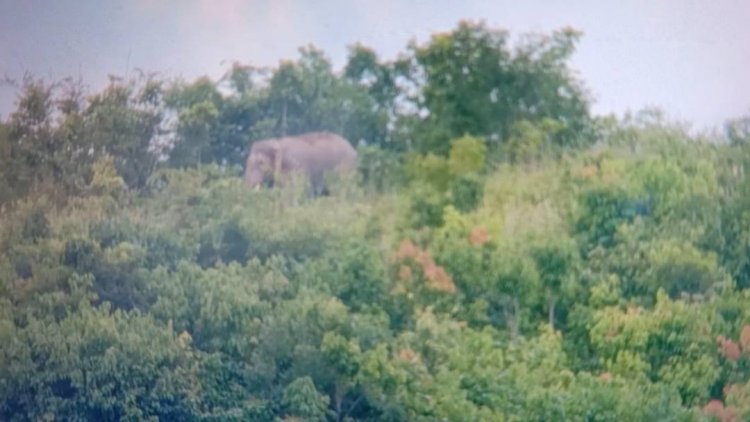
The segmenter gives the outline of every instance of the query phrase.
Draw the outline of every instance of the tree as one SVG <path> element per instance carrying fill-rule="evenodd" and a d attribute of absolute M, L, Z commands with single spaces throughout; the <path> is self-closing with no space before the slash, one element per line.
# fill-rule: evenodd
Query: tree
<path fill-rule="evenodd" d="M 544 288 L 547 302 L 548 320 L 550 326 L 554 328 L 556 316 L 555 311 L 557 302 L 564 293 L 570 279 L 576 275 L 578 264 L 577 259 L 578 255 L 576 250 L 575 243 L 567 239 L 563 238 L 561 239 L 545 240 L 540 244 L 532 247 L 531 253 L 539 272 L 541 284 Z"/>
<path fill-rule="evenodd" d="M 750 116 L 738 118 L 729 120 L 725 125 L 725 130 L 726 136 L 732 145 L 738 146 L 741 145 L 746 145 L 750 140 Z"/>
<path fill-rule="evenodd" d="M 343 77 L 356 87 L 358 92 L 362 92 L 367 94 L 357 96 L 358 100 L 354 107 L 351 120 L 347 126 L 347 132 L 355 139 L 366 139 L 369 145 L 376 145 L 387 150 L 403 149 L 403 145 L 397 145 L 388 126 L 395 122 L 397 101 L 402 95 L 400 88 L 397 84 L 397 80 L 403 73 L 396 63 L 381 63 L 373 50 L 362 45 L 357 44 L 349 48 L 348 60 L 343 72 Z"/>
<path fill-rule="evenodd" d="M 219 112 L 215 106 L 210 102 L 205 101 L 193 105 L 189 108 L 181 112 L 179 118 L 180 123 L 177 132 L 180 139 L 170 154 L 170 160 L 176 165 L 188 163 L 194 163 L 199 166 L 203 163 L 210 161 L 213 156 L 210 146 L 213 142 L 212 131 L 219 116 Z"/>
<path fill-rule="evenodd" d="M 142 189 L 156 164 L 156 150 L 162 131 L 163 111 L 161 107 L 162 95 L 161 83 L 153 77 L 144 76 L 137 80 L 125 81 L 112 77 L 108 86 L 104 91 L 91 97 L 88 106 L 83 114 L 84 124 L 84 138 L 95 156 L 107 154 L 113 157 L 118 172 L 129 188 Z"/>
<path fill-rule="evenodd" d="M 11 200 L 15 195 L 16 188 L 10 182 L 11 172 L 13 168 L 13 160 L 11 157 L 11 152 L 12 144 L 9 135 L 9 129 L 7 125 L 0 122 L 0 166 L 3 170 L 0 173 L 0 177 L 2 180 L 2 184 L 0 184 L 0 204 L 3 204 Z"/>
<path fill-rule="evenodd" d="M 329 397 L 319 393 L 310 377 L 304 377 L 296 379 L 291 383 L 285 387 L 282 402 L 282 406 L 289 418 L 301 418 L 307 421 L 324 421 L 329 403 Z"/>
<path fill-rule="evenodd" d="M 450 144 L 446 141 L 465 134 L 488 138 L 490 150 L 494 150 L 509 139 L 514 124 L 523 119 L 535 122 L 546 118 L 565 123 L 553 138 L 555 145 L 568 146 L 587 142 L 588 114 L 588 101 L 581 85 L 573 76 L 566 63 L 573 52 L 579 33 L 570 29 L 561 30 L 548 37 L 529 37 L 525 43 L 513 50 L 508 46 L 508 34 L 504 31 L 490 29 L 485 24 L 462 21 L 452 32 L 434 35 L 428 44 L 420 46 L 414 43 L 409 46 L 412 66 L 410 76 L 421 92 L 414 100 L 415 109 L 419 112 L 413 134 L 418 142 L 418 150 L 446 154 Z"/>
<path fill-rule="evenodd" d="M 655 308 L 651 311 L 632 306 L 627 309 L 611 307 L 600 310 L 591 329 L 591 338 L 608 371 L 630 379 L 646 379 L 663 382 L 679 391 L 684 403 L 691 405 L 704 402 L 708 397 L 711 386 L 719 379 L 719 368 L 717 364 L 718 350 L 711 332 L 711 316 L 703 314 L 698 306 L 670 300 L 663 291 L 658 294 Z"/>
<path fill-rule="evenodd" d="M 199 414 L 195 405 L 199 383 L 197 376 L 197 362 L 185 339 L 177 336 L 164 326 L 155 323 L 150 317 L 111 311 L 108 307 L 92 308 L 83 303 L 77 312 L 58 322 L 31 319 L 26 326 L 17 326 L 6 320 L 2 320 L 2 337 L 0 369 L 4 382 L 0 384 L 0 415 L 7 420 L 63 418 L 74 420 L 91 419 L 108 420 L 128 418 L 192 418 Z"/>
<path fill-rule="evenodd" d="M 54 128 L 53 116 L 54 108 L 54 86 L 47 84 L 41 80 L 36 80 L 28 74 L 24 79 L 20 94 L 18 99 L 16 111 L 11 114 L 8 124 L 6 165 L 3 169 L 5 181 L 15 192 L 15 196 L 22 196 L 34 187 L 42 183 L 53 183 L 58 172 L 58 164 L 56 154 L 61 149 L 53 134 Z"/>
<path fill-rule="evenodd" d="M 216 161 L 215 152 L 215 144 L 219 141 L 216 135 L 220 110 L 224 101 L 215 84 L 208 77 L 203 77 L 190 84 L 182 83 L 176 83 L 170 87 L 165 96 L 165 104 L 177 112 L 177 120 L 175 138 L 169 152 L 170 163 L 176 166 L 198 165 Z"/>

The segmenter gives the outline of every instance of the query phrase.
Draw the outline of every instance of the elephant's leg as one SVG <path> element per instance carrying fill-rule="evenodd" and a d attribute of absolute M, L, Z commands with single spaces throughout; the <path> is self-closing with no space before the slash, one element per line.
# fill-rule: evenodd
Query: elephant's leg
<path fill-rule="evenodd" d="M 323 189 L 324 191 L 324 186 L 320 185 L 321 184 L 314 183 L 310 182 L 312 183 L 309 183 L 307 193 L 308 191 L 308 196 L 314 198 L 322 195 Z"/>
<path fill-rule="evenodd" d="M 323 195 L 326 190 L 326 186 L 324 178 L 322 172 L 314 172 L 310 177 L 309 181 L 310 191 L 313 197 L 317 197 Z"/>

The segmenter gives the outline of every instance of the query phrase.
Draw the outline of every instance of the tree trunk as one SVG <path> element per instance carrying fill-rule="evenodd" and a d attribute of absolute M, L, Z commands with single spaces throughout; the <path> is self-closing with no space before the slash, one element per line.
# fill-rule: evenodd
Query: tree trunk
<path fill-rule="evenodd" d="M 282 136 L 286 136 L 287 132 L 287 102 L 285 99 L 284 101 L 282 113 Z"/>
<path fill-rule="evenodd" d="M 342 391 L 343 390 L 340 385 L 339 381 L 336 381 L 335 385 L 334 396 L 334 403 L 336 415 L 336 421 L 339 422 L 343 419 L 342 409 L 343 397 L 344 395 Z"/>

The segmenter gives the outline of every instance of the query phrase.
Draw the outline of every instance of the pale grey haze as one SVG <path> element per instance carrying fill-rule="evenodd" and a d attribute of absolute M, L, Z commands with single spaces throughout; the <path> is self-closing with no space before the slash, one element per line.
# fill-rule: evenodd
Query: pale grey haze
<path fill-rule="evenodd" d="M 190 79 L 206 74 L 214 78 L 222 75 L 232 61 L 265 66 L 277 64 L 280 59 L 297 57 L 297 47 L 313 44 L 325 51 L 339 70 L 345 61 L 348 46 L 358 41 L 375 49 L 383 59 L 391 59 L 404 49 L 410 38 L 424 43 L 433 32 L 452 30 L 460 19 L 483 20 L 493 27 L 508 29 L 513 35 L 534 31 L 548 32 L 568 25 L 585 32 L 572 63 L 595 97 L 594 111 L 599 114 L 624 112 L 650 106 L 661 106 L 670 117 L 689 121 L 699 128 L 719 125 L 729 118 L 750 114 L 750 0 L 680 0 L 584 1 L 540 0 L 510 1 L 432 0 L 279 0 L 257 1 L 229 0 L 47 0 L 0 0 L 0 74 L 17 78 L 27 71 L 48 79 L 80 75 L 91 89 L 101 89 L 110 73 L 122 75 L 137 68 Z M 0 115 L 4 119 L 12 109 L 16 96 L 14 89 L 0 86 Z"/>

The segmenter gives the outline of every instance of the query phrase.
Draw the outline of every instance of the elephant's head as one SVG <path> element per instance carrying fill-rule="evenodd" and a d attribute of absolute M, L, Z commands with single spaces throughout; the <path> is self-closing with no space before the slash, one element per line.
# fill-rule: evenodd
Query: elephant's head
<path fill-rule="evenodd" d="M 280 157 L 279 150 L 279 146 L 275 141 L 269 140 L 267 141 L 260 141 L 253 144 L 247 160 L 246 169 L 246 180 L 250 187 L 258 188 L 262 185 L 268 185 L 272 184 L 275 171 L 278 166 Z"/>

